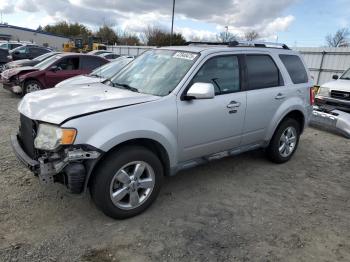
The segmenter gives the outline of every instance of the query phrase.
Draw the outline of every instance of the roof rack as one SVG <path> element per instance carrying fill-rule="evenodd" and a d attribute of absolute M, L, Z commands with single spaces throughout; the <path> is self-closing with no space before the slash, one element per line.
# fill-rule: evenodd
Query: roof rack
<path fill-rule="evenodd" d="M 231 47 L 253 47 L 272 48 L 280 48 L 290 50 L 290 48 L 285 44 L 281 43 L 277 43 L 260 41 L 241 41 L 233 40 L 235 41 L 227 42 L 186 42 L 186 45 L 225 45 Z"/>

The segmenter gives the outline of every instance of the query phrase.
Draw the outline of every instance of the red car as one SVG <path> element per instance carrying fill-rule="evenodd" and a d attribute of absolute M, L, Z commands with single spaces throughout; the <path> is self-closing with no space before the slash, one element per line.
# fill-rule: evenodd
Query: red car
<path fill-rule="evenodd" d="M 109 62 L 108 60 L 98 56 L 84 54 L 66 53 L 62 53 L 51 57 L 32 67 L 21 67 L 5 70 L 1 75 L 1 82 L 4 88 L 18 94 L 24 94 L 48 88 L 54 87 L 57 83 L 74 76 L 89 73 L 96 68 Z"/>

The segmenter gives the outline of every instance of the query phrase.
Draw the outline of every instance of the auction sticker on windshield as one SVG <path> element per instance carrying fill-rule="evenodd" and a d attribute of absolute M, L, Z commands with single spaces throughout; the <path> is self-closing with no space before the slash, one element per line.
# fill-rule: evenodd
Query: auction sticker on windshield
<path fill-rule="evenodd" d="M 172 56 L 175 58 L 190 60 L 192 61 L 193 60 L 197 57 L 197 54 L 190 53 L 186 52 L 177 52 Z"/>

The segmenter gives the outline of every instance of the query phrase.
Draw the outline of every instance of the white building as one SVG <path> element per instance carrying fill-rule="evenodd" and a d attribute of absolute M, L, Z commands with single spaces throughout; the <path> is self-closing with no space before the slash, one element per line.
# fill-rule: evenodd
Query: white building
<path fill-rule="evenodd" d="M 63 44 L 69 41 L 68 37 L 57 35 L 45 32 L 35 30 L 6 24 L 0 24 L 0 40 L 26 41 L 34 43 L 38 45 L 44 46 L 48 46 L 58 50 L 63 50 Z"/>

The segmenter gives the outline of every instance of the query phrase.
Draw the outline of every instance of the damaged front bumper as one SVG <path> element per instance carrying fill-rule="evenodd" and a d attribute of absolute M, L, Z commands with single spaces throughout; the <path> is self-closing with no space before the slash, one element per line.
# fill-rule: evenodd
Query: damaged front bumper
<path fill-rule="evenodd" d="M 23 89 L 20 83 L 16 81 L 17 82 L 12 82 L 7 79 L 3 78 L 0 81 L 1 85 L 2 83 L 3 88 L 16 94 L 22 94 Z"/>
<path fill-rule="evenodd" d="M 74 147 L 64 148 L 56 152 L 43 152 L 37 159 L 32 159 L 23 149 L 17 135 L 11 135 L 11 143 L 14 153 L 21 162 L 35 174 L 39 177 L 41 183 L 46 184 L 51 184 L 57 182 L 66 185 L 71 193 L 80 193 L 86 190 L 88 180 L 93 168 L 101 156 L 103 152 L 90 146 L 82 145 L 75 145 Z"/>

